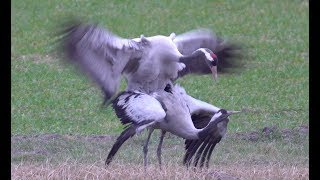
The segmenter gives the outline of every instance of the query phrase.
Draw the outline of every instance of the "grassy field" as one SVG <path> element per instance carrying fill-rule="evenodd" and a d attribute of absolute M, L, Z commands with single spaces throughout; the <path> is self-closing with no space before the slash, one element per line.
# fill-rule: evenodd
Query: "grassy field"
<path fill-rule="evenodd" d="M 11 149 L 12 175 L 13 179 L 30 178 L 46 179 L 61 177 L 114 178 L 132 175 L 133 179 L 145 178 L 150 179 L 198 178 L 203 179 L 213 177 L 212 171 L 223 172 L 242 179 L 308 179 L 309 171 L 309 136 L 302 127 L 309 127 L 309 1 L 302 0 L 264 1 L 245 0 L 241 1 L 231 0 L 222 1 L 198 0 L 130 1 L 126 0 L 92 1 L 87 0 L 73 1 L 64 0 L 56 1 L 13 0 L 11 8 L 11 118 L 12 145 Z M 210 169 L 192 173 L 181 165 L 183 150 L 183 140 L 170 136 L 165 139 L 163 157 L 166 164 L 163 173 L 152 174 L 152 170 L 157 168 L 155 152 L 158 137 L 154 135 L 150 147 L 150 167 L 147 172 L 143 172 L 142 164 L 142 141 L 145 137 L 145 133 L 133 138 L 125 144 L 117 156 L 112 167 L 105 169 L 103 163 L 116 135 L 121 132 L 122 126 L 111 108 L 101 108 L 102 92 L 84 77 L 77 74 L 73 68 L 62 64 L 56 53 L 55 34 L 58 29 L 58 24 L 71 15 L 79 16 L 86 20 L 98 22 L 120 36 L 128 38 L 138 37 L 142 34 L 149 36 L 158 34 L 169 35 L 172 31 L 178 34 L 199 27 L 212 28 L 218 35 L 243 43 L 246 47 L 247 56 L 244 70 L 239 74 L 224 74 L 219 76 L 219 81 L 213 83 L 210 76 L 188 76 L 178 81 L 192 96 L 225 109 L 244 110 L 245 113 L 232 116 L 229 124 L 227 137 L 218 145 L 213 155 Z M 263 127 L 277 127 L 276 131 L 270 135 L 261 135 Z M 238 133 L 257 133 L 262 138 L 241 138 Z M 287 131 L 292 132 L 289 138 L 285 135 Z M 90 138 L 101 136 L 100 140 Z"/>

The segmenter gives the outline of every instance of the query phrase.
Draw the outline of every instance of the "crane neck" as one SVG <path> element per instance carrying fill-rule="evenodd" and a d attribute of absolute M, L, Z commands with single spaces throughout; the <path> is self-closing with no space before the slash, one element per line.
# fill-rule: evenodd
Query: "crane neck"
<path fill-rule="evenodd" d="M 224 115 L 223 113 L 223 115 L 216 117 L 214 115 L 206 127 L 202 128 L 198 133 L 198 138 L 201 139 L 205 138 L 208 134 L 212 134 L 216 129 L 215 127 L 219 126 L 218 125 L 218 123 L 225 121 L 227 122 L 230 120 L 226 117 L 228 117 L 228 115 Z M 223 131 L 222 134 L 224 134 Z"/>
<path fill-rule="evenodd" d="M 202 54 L 201 50 L 197 49 L 199 50 L 194 51 L 192 54 L 188 55 L 187 55 L 180 57 L 180 61 L 183 61 L 193 59 L 201 58 L 203 56 L 203 52 Z"/>

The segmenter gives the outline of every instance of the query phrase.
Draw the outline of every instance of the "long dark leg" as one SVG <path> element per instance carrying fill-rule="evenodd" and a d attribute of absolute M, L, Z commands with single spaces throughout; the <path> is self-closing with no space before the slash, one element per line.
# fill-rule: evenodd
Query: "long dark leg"
<path fill-rule="evenodd" d="M 149 131 L 149 133 L 146 141 L 145 142 L 143 149 L 144 155 L 144 168 L 146 171 L 147 164 L 147 160 L 148 146 L 149 141 L 152 133 L 153 133 L 154 129 L 152 128 L 150 128 Z"/>
<path fill-rule="evenodd" d="M 114 156 L 119 149 L 126 140 L 134 135 L 136 133 L 135 129 L 137 128 L 133 125 L 131 125 L 120 134 L 108 155 L 108 156 L 105 162 L 106 165 L 110 164 L 110 163 L 112 160 Z"/>
<path fill-rule="evenodd" d="M 161 171 L 162 167 L 161 164 L 162 166 L 161 159 L 161 150 L 163 141 L 166 131 L 162 130 L 161 133 L 160 140 L 157 150 L 157 155 L 160 168 Z"/>

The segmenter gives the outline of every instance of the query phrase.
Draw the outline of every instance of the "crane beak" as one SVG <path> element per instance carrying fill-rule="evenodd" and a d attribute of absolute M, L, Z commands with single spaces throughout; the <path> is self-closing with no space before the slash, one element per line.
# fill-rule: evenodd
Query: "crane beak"
<path fill-rule="evenodd" d="M 240 111 L 227 111 L 228 116 L 233 114 L 237 114 L 242 112 Z"/>
<path fill-rule="evenodd" d="M 213 66 L 209 69 L 211 69 L 213 78 L 215 80 L 217 80 L 217 66 Z"/>

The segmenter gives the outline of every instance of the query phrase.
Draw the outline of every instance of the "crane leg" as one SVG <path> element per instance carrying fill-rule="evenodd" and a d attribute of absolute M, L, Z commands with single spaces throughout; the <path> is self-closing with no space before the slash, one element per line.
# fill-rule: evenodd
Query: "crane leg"
<path fill-rule="evenodd" d="M 144 155 L 144 168 L 146 171 L 147 164 L 147 160 L 148 146 L 149 141 L 152 133 L 153 133 L 154 129 L 152 128 L 150 128 L 149 131 L 149 133 L 144 145 L 143 149 Z"/>
<path fill-rule="evenodd" d="M 160 168 L 161 171 L 162 167 L 161 164 L 162 166 L 161 159 L 161 150 L 163 141 L 166 131 L 162 130 L 161 133 L 160 140 L 157 150 L 157 155 Z"/>

